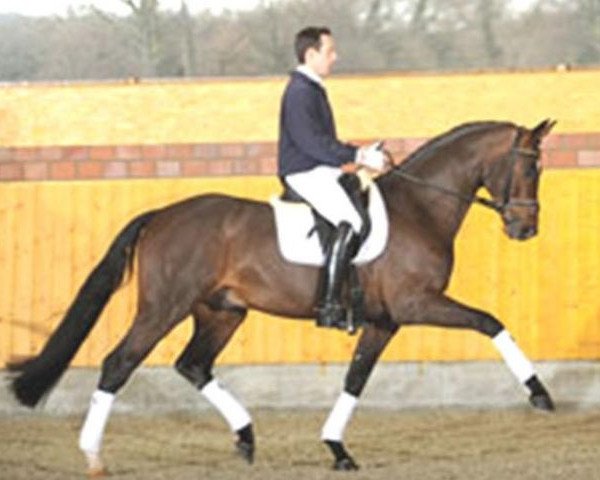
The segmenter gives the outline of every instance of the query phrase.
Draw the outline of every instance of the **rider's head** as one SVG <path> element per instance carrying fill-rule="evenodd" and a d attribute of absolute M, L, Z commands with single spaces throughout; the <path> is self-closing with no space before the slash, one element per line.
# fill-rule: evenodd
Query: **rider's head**
<path fill-rule="evenodd" d="M 337 54 L 334 41 L 330 30 L 326 27 L 306 27 L 297 33 L 295 39 L 295 50 L 297 58 L 300 64 L 304 64 L 310 68 L 316 73 L 322 77 L 326 76 L 330 73 L 332 66 L 337 59 Z"/>

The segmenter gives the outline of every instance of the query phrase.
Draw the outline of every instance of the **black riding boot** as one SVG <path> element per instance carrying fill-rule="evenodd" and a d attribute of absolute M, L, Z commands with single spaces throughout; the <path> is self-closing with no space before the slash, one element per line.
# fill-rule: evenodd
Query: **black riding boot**
<path fill-rule="evenodd" d="M 350 261 L 356 252 L 356 237 L 349 223 L 343 221 L 337 229 L 331 239 L 326 252 L 326 261 L 321 273 L 318 290 L 319 300 L 317 308 L 317 326 L 345 329 L 347 325 L 346 318 L 346 310 L 342 304 L 341 299 L 342 288 L 348 272 Z"/>

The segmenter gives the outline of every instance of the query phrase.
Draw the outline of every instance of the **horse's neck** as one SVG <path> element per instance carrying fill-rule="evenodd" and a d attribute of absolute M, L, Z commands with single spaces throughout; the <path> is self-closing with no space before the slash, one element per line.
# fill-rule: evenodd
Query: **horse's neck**
<path fill-rule="evenodd" d="M 473 196 L 481 184 L 477 159 L 469 157 L 465 154 L 463 159 L 456 156 L 450 157 L 443 156 L 443 152 L 416 165 L 407 167 L 404 172 L 413 177 L 422 180 L 423 184 L 416 183 L 402 178 L 394 178 L 394 186 L 391 190 L 400 196 L 405 198 L 410 197 L 410 202 L 419 212 L 431 226 L 436 228 L 438 232 L 450 240 L 454 238 L 460 227 L 470 206 L 470 202 L 463 200 Z M 399 205 L 403 204 L 401 199 Z"/>

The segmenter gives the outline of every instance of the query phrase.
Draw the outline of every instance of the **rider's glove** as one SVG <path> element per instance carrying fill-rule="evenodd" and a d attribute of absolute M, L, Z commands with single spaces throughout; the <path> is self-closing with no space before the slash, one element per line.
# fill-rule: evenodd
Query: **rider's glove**
<path fill-rule="evenodd" d="M 384 153 L 382 150 L 382 142 L 377 142 L 358 149 L 356 157 L 356 163 L 377 171 L 383 171 L 386 165 L 386 158 Z"/>

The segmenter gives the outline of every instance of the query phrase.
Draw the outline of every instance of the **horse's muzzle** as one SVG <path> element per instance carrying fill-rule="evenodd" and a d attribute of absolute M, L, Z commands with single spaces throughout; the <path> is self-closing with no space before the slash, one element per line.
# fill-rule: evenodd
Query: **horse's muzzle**
<path fill-rule="evenodd" d="M 524 225 L 518 221 L 513 221 L 505 224 L 505 231 L 508 237 L 512 239 L 521 240 L 525 240 L 529 239 L 533 237 L 537 234 L 537 226 L 533 225 Z"/>

